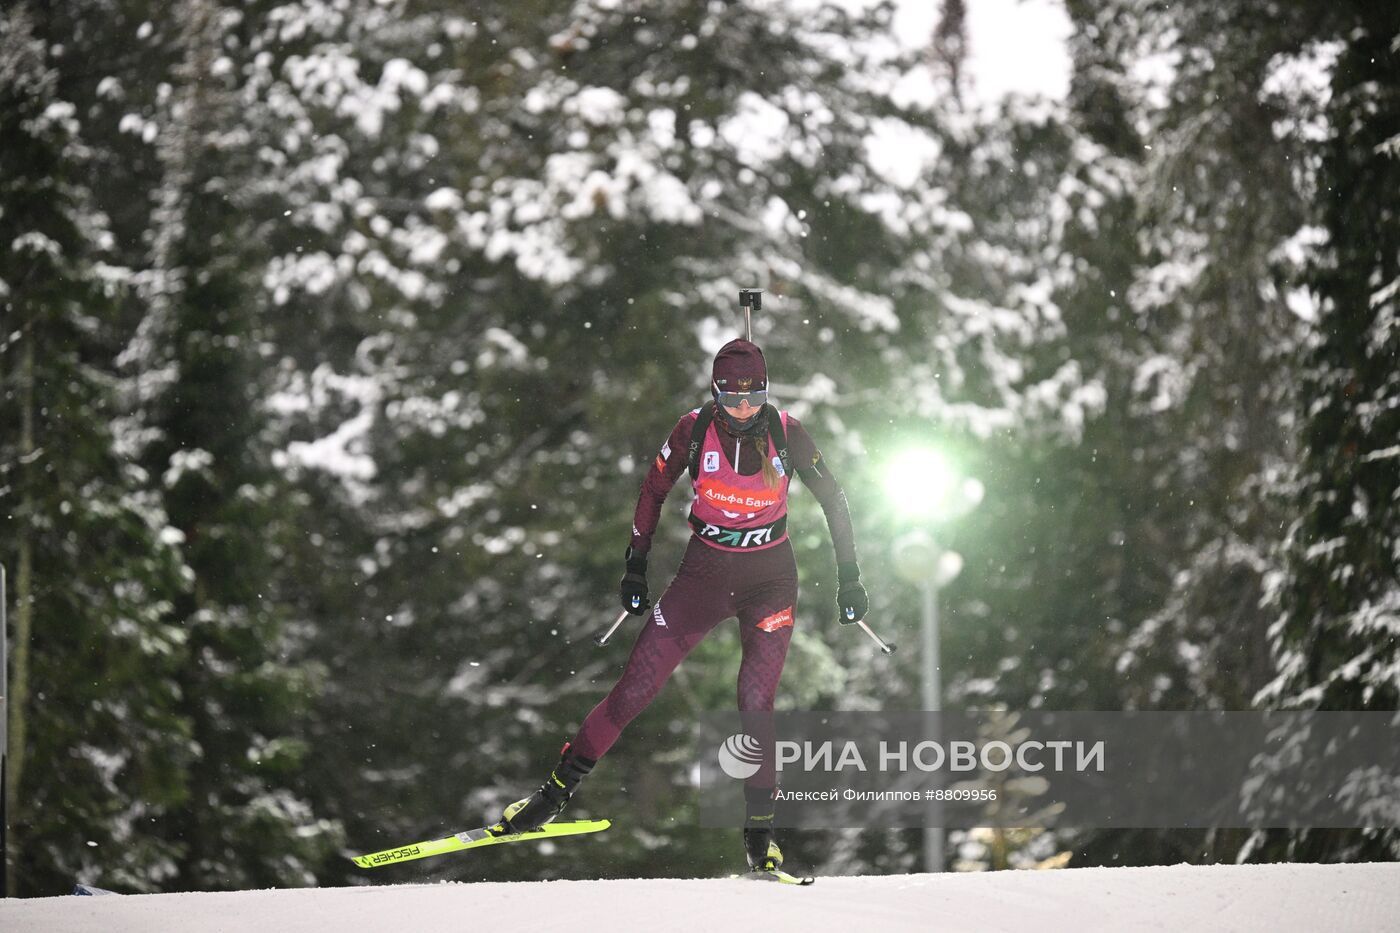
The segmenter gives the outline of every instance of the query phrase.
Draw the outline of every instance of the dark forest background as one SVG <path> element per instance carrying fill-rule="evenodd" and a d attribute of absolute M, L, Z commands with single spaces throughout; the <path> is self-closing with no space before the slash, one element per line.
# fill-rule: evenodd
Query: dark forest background
<path fill-rule="evenodd" d="M 11 895 L 63 894 L 75 880 L 131 892 L 364 882 L 343 855 L 478 825 L 532 787 L 621 666 L 633 626 L 602 651 L 589 640 L 617 614 L 615 590 L 641 476 L 679 415 L 705 398 L 709 355 L 738 329 L 737 288 L 768 289 L 754 335 L 767 353 L 777 400 L 807 423 L 848 492 L 877 631 L 913 644 L 919 595 L 888 566 L 900 508 L 885 501 L 881 463 L 910 440 L 938 444 L 987 490 L 979 509 L 937 532 L 967 563 L 942 596 L 945 705 L 958 709 L 1400 709 L 1400 5 L 1369 0 L 1070 0 L 1072 75 L 1066 101 L 1013 97 L 990 109 L 966 104 L 962 0 L 943 0 L 942 26 L 913 54 L 891 52 L 891 13 L 714 0 L 484 4 L 407 0 L 70 0 L 5 4 L 0 32 L 0 557 L 9 574 Z M 696 712 L 732 704 L 738 636 L 722 630 L 703 645 L 591 777 L 571 812 L 617 821 L 583 856 L 520 846 L 389 869 L 378 881 L 716 875 L 734 870 L 739 835 L 698 829 L 681 740 Z M 834 561 L 820 510 L 799 490 L 791 507 L 804 596 L 779 702 L 783 708 L 918 708 L 918 653 L 886 657 L 834 619 Z M 1016 835 L 951 834 L 950 851 L 965 869 L 1023 863 L 1067 850 L 1072 865 L 1396 858 L 1395 832 L 1218 830 Z M 788 859 L 832 872 L 917 870 L 920 832 L 788 833 Z M 673 573 L 686 539 L 683 488 L 669 501 L 651 563 L 654 591 Z M 910 151 L 926 154 L 911 174 L 888 169 Z"/>

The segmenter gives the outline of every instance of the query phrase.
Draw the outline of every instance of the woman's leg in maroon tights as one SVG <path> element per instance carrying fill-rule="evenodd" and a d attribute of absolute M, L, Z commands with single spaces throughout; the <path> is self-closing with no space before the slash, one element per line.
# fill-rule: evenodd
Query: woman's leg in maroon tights
<path fill-rule="evenodd" d="M 597 761 L 609 750 L 625 727 L 652 702 L 683 658 L 721 621 L 732 613 L 728 586 L 718 586 L 711 565 L 723 560 L 724 554 L 697 542 L 691 548 L 677 575 L 645 620 L 622 674 L 607 696 L 589 713 L 572 743 L 575 753 Z"/>

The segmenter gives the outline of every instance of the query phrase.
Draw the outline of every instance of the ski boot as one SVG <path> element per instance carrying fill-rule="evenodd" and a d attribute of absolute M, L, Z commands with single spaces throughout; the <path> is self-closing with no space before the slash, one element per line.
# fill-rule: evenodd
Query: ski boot
<path fill-rule="evenodd" d="M 815 878 L 808 876 L 796 876 L 782 869 L 783 854 L 774 840 L 771 828 L 746 828 L 744 832 L 744 842 L 750 871 L 742 877 L 751 880 L 771 882 L 789 885 L 807 886 L 814 883 Z"/>
<path fill-rule="evenodd" d="M 782 863 L 783 857 L 780 849 L 774 841 L 772 828 L 774 817 L 776 788 L 746 786 L 744 790 L 746 807 L 746 815 L 743 833 L 744 845 L 750 870 L 759 872 L 776 870 Z"/>
<path fill-rule="evenodd" d="M 784 860 L 783 853 L 774 839 L 773 825 L 776 790 L 772 788 L 745 787 L 746 815 L 743 831 L 743 839 L 749 871 L 741 877 L 750 880 L 805 886 L 814 883 L 815 879 L 809 876 L 802 877 L 792 875 L 781 868 Z"/>
<path fill-rule="evenodd" d="M 506 806 L 501 821 L 491 828 L 498 835 L 516 834 L 530 831 L 554 820 L 564 809 L 581 780 L 591 771 L 596 762 L 573 753 L 570 743 L 566 743 L 561 752 L 560 762 L 539 789 L 530 796 Z"/>
<path fill-rule="evenodd" d="M 780 848 L 774 840 L 771 828 L 746 828 L 742 831 L 749 869 L 756 872 L 771 872 L 776 870 L 783 864 L 783 855 Z"/>

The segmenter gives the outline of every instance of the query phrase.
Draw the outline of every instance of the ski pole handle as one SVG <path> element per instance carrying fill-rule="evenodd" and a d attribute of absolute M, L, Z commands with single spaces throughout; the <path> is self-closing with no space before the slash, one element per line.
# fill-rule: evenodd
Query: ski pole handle
<path fill-rule="evenodd" d="M 629 614 L 625 609 L 618 617 L 606 633 L 594 639 L 596 645 L 600 647 L 604 646 L 608 640 L 627 617 Z"/>
<path fill-rule="evenodd" d="M 890 655 L 898 648 L 894 643 L 885 643 L 863 620 L 859 620 L 855 623 L 878 645 L 883 654 Z"/>

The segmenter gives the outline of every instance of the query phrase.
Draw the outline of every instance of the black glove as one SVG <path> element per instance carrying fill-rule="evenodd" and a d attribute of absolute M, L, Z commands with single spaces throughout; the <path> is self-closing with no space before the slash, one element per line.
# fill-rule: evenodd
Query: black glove
<path fill-rule="evenodd" d="M 647 561 L 645 553 L 637 553 L 629 546 L 625 554 L 626 572 L 619 584 L 620 599 L 624 609 L 634 615 L 644 615 L 651 606 L 646 575 Z"/>
<path fill-rule="evenodd" d="M 869 600 L 865 588 L 859 581 L 859 569 L 855 563 L 840 563 L 838 567 L 838 586 L 837 601 L 839 609 L 838 620 L 841 624 L 852 624 L 862 620 L 869 610 Z"/>

